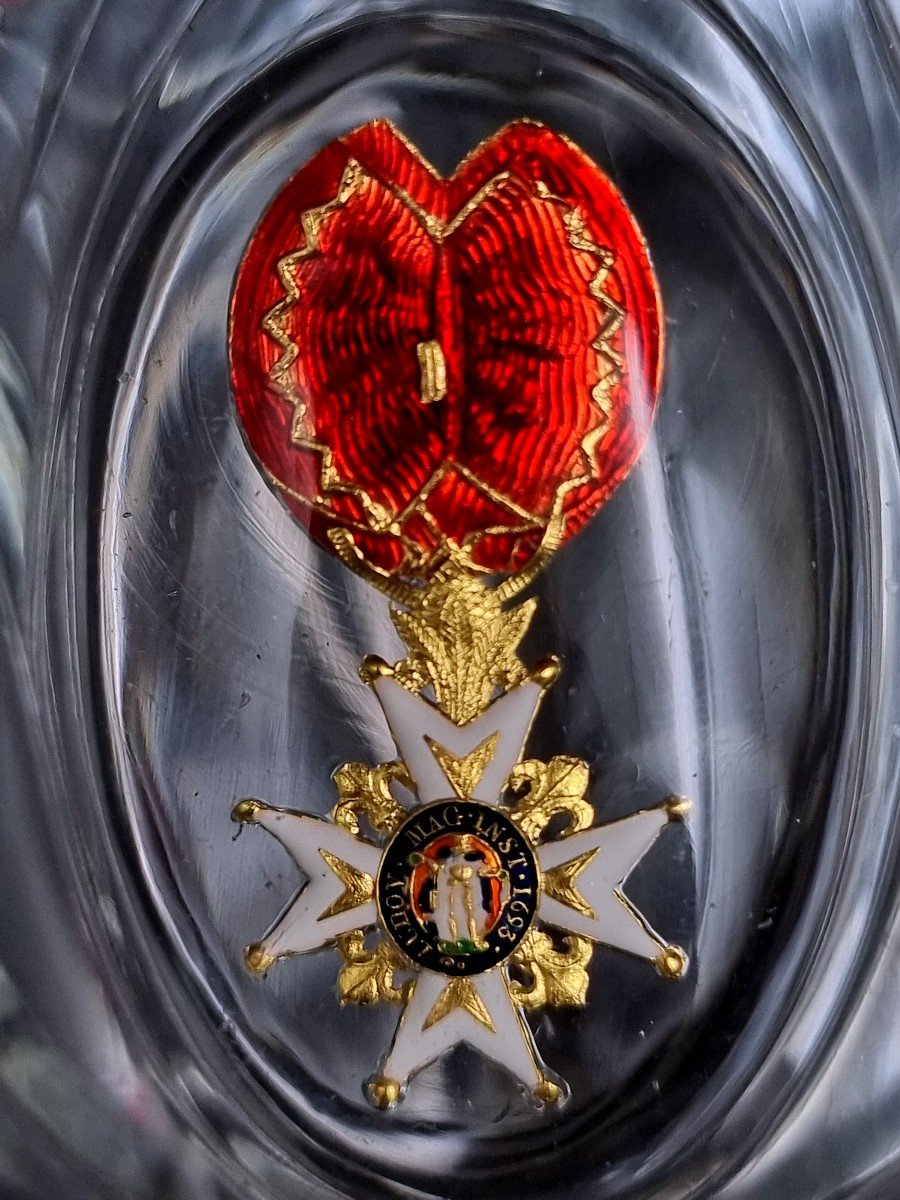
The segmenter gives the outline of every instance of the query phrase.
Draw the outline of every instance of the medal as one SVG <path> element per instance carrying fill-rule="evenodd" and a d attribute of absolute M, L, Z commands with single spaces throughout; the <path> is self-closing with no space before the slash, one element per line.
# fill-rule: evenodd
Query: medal
<path fill-rule="evenodd" d="M 245 957 L 250 970 L 263 976 L 282 958 L 337 947 L 337 994 L 342 1004 L 391 1003 L 399 1008 L 395 1038 L 362 1086 L 378 1109 L 399 1104 L 415 1074 L 463 1042 L 500 1064 L 540 1104 L 562 1103 L 568 1092 L 526 1020 L 528 1013 L 603 1002 L 588 971 L 598 945 L 646 959 L 648 987 L 683 976 L 689 960 L 628 898 L 627 878 L 668 822 L 682 819 L 690 806 L 680 796 L 604 825 L 587 764 L 574 756 L 528 757 L 527 741 L 546 692 L 566 670 L 556 657 L 532 662 L 523 648 L 538 602 L 526 592 L 552 557 L 610 497 L 639 457 L 653 415 L 662 363 L 661 305 L 649 258 L 638 228 L 612 182 L 572 143 L 535 122 L 514 122 L 472 152 L 449 178 L 442 178 L 392 125 L 377 120 L 324 147 L 276 196 L 250 241 L 238 274 L 231 307 L 230 352 L 237 413 L 250 452 L 271 488 L 314 540 L 386 596 L 404 653 L 392 662 L 370 654 L 359 666 L 396 744 L 396 758 L 382 763 L 347 762 L 334 773 L 335 804 L 329 819 L 242 798 L 232 816 L 277 838 L 305 877 L 299 893 Z"/>

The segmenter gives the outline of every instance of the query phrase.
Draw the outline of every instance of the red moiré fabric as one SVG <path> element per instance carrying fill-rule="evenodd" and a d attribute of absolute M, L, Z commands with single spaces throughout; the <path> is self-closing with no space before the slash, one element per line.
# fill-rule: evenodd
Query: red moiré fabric
<path fill-rule="evenodd" d="M 391 572 L 427 580 L 448 541 L 469 547 L 475 565 L 491 571 L 518 571 L 537 550 L 555 505 L 562 510 L 564 539 L 577 531 L 634 465 L 649 426 L 661 369 L 661 316 L 657 288 L 642 238 L 619 193 L 601 171 L 569 141 L 537 124 L 523 121 L 508 126 L 470 155 L 450 179 L 440 178 L 387 122 L 374 122 L 323 148 L 277 195 L 249 243 L 233 294 L 230 348 L 236 405 L 251 449 L 289 507 L 323 546 L 332 526 L 346 526 L 368 563 Z M 437 342 L 446 371 L 446 394 L 430 403 L 424 400 L 419 346 Z M 617 358 L 620 363 L 603 412 L 593 389 Z M 598 335 L 613 321 L 617 304 L 625 318 L 598 351 Z M 601 249 L 612 251 L 612 268 L 604 275 Z"/>

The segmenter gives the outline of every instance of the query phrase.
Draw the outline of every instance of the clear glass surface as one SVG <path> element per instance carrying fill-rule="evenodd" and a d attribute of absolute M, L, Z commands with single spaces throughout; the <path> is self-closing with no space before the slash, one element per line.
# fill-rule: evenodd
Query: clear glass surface
<path fill-rule="evenodd" d="M 3 880 L 0 1086 L 9 1096 L 0 1163 L 13 1194 L 235 1196 L 663 1197 L 788 1200 L 894 1196 L 898 1182 L 896 949 L 897 595 L 896 297 L 897 89 L 892 11 L 830 2 L 386 5 L 69 3 L 3 9 L 0 150 L 7 176 L 0 275 L 0 506 L 6 658 Z M 298 875 L 275 843 L 236 834 L 228 814 L 241 795 L 324 815 L 335 801 L 329 776 L 343 760 L 392 757 L 386 726 L 355 670 L 363 653 L 399 656 L 385 601 L 306 540 L 262 482 L 241 440 L 227 381 L 226 316 L 234 271 L 256 219 L 286 178 L 324 143 L 371 117 L 388 116 L 443 170 L 503 123 L 524 114 L 572 136 L 616 181 L 649 241 L 667 310 L 667 370 L 652 440 L 629 482 L 545 572 L 527 658 L 558 652 L 566 669 L 533 734 L 532 752 L 577 754 L 592 765 L 592 801 L 604 821 L 685 792 L 695 808 L 632 879 L 630 894 L 694 959 L 683 987 L 647 987 L 643 964 L 601 950 L 586 1010 L 542 1013 L 533 1028 L 573 1092 L 558 1114 L 521 1105 L 502 1074 L 463 1050 L 424 1072 L 389 1117 L 367 1107 L 361 1086 L 394 1028 L 396 1009 L 338 1007 L 335 951 L 290 961 L 262 983 L 245 973 L 241 952 L 296 890 Z"/>

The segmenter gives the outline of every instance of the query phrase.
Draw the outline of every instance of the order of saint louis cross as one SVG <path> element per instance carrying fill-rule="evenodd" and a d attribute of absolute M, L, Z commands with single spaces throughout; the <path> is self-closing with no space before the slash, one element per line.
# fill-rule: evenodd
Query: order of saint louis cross
<path fill-rule="evenodd" d="M 328 820 L 243 799 L 233 810 L 235 821 L 260 826 L 281 842 L 303 874 L 299 892 L 265 937 L 246 949 L 247 966 L 262 975 L 281 957 L 337 947 L 340 1002 L 400 1004 L 396 1035 L 365 1090 L 375 1106 L 388 1109 L 402 1100 L 412 1075 L 462 1042 L 502 1065 L 542 1105 L 563 1101 L 567 1086 L 543 1064 L 527 1021 L 529 1010 L 586 1004 L 592 951 L 597 942 L 648 960 L 665 979 L 682 977 L 688 956 L 657 933 L 623 891 L 629 874 L 670 820 L 682 820 L 690 805 L 679 797 L 603 826 L 595 826 L 587 765 L 577 757 L 524 758 L 527 736 L 544 694 L 561 670 L 555 658 L 528 669 L 518 654 L 538 602 L 521 596 L 553 554 L 610 496 L 636 461 L 648 431 L 661 371 L 661 304 L 643 238 L 611 181 L 573 143 L 533 121 L 514 122 L 481 146 L 445 179 L 386 121 L 374 121 L 324 148 L 284 186 L 255 231 L 240 267 L 232 301 L 230 348 L 237 409 L 250 450 L 271 487 L 317 542 L 390 598 L 392 622 L 409 650 L 394 666 L 370 656 L 359 671 L 382 707 L 399 755 L 389 764 L 346 763 L 333 776 L 338 798 Z"/>

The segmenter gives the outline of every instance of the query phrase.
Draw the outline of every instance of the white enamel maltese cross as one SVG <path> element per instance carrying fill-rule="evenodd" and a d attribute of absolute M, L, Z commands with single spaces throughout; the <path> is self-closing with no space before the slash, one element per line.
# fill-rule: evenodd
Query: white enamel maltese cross
<path fill-rule="evenodd" d="M 404 1006 L 392 1044 L 366 1090 L 373 1104 L 387 1108 L 401 1100 L 412 1075 L 463 1041 L 503 1066 L 542 1104 L 562 1100 L 566 1086 L 543 1064 L 522 1010 L 540 1003 L 584 1003 L 591 943 L 600 943 L 650 960 L 665 978 L 682 976 L 688 961 L 682 949 L 667 944 L 623 893 L 625 880 L 669 820 L 681 818 L 689 805 L 679 798 L 601 827 L 581 828 L 584 813 L 576 812 L 575 832 L 548 839 L 547 812 L 565 812 L 586 782 L 586 768 L 575 759 L 555 759 L 549 764 L 522 763 L 523 746 L 547 682 L 539 673 L 494 701 L 478 718 L 461 727 L 382 670 L 371 679 L 399 752 L 400 763 L 358 770 L 339 803 L 331 820 L 273 808 L 255 800 L 243 800 L 234 810 L 235 820 L 260 826 L 280 841 L 306 877 L 298 893 L 265 937 L 246 951 L 249 967 L 262 974 L 279 958 L 337 944 L 345 963 L 339 980 L 342 1002 L 400 1001 Z M 503 802 L 517 782 L 528 782 L 527 804 Z M 551 768 L 556 794 L 535 779 L 534 766 Z M 360 817 L 369 817 L 373 839 L 362 836 Z"/>

